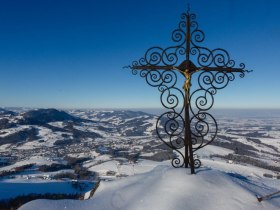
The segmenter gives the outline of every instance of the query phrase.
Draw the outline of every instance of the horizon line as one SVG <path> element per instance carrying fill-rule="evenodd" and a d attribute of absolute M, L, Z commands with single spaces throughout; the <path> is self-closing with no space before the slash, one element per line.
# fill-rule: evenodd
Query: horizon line
<path fill-rule="evenodd" d="M 37 106 L 39 107 L 33 106 L 0 106 L 0 108 L 6 109 L 8 108 L 17 109 L 21 108 L 22 109 L 63 109 L 67 110 L 72 109 L 76 109 L 89 110 L 87 109 L 96 110 L 131 110 L 129 109 L 138 110 L 143 110 L 150 109 L 150 110 L 154 109 L 158 110 L 162 109 L 163 110 L 167 110 L 166 108 L 162 107 L 108 107 L 104 108 L 100 107 L 87 107 L 89 108 L 81 107 L 47 107 Z M 219 109 L 219 110 L 223 109 L 224 110 L 257 110 L 280 110 L 280 106 L 279 108 L 273 107 L 275 108 L 269 107 L 214 107 L 208 110 L 215 110 Z"/>

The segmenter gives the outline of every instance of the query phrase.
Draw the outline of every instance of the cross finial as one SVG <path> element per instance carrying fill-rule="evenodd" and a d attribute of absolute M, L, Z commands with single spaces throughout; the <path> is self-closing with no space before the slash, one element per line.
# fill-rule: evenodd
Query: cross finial
<path fill-rule="evenodd" d="M 189 15 L 190 9 L 190 3 L 188 3 L 187 6 L 188 7 L 187 12 Z"/>

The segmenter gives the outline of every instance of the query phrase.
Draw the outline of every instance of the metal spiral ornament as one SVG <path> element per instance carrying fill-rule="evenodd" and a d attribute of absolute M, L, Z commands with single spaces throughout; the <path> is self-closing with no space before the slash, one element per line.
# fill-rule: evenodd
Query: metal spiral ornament
<path fill-rule="evenodd" d="M 133 61 L 132 65 L 126 67 L 132 68 L 133 74 L 137 74 L 137 71 L 135 71 L 134 67 L 140 67 L 138 66 L 147 67 L 148 70 L 152 67 L 153 67 L 157 69 L 160 66 L 175 66 L 178 64 L 179 60 L 179 56 L 185 55 L 186 53 L 186 46 L 185 48 L 186 42 L 185 36 L 186 26 L 186 22 L 187 14 L 183 13 L 177 29 L 173 30 L 171 38 L 175 44 L 176 45 L 165 48 L 159 47 L 158 46 L 149 48 L 146 52 L 144 56 L 137 61 Z"/>
<path fill-rule="evenodd" d="M 175 86 L 177 82 L 177 76 L 176 72 L 170 71 L 156 70 L 152 71 L 146 70 L 141 70 L 139 75 L 144 78 L 149 85 L 153 87 L 157 87 L 161 93 L 160 98 L 162 106 L 168 110 L 160 116 L 157 121 L 156 126 L 156 131 L 159 138 L 164 144 L 173 150 L 176 151 L 179 157 L 174 157 L 171 162 L 174 167 L 183 167 L 184 165 L 183 158 L 184 160 L 184 154 L 179 150 L 184 147 L 184 124 L 185 124 L 182 113 L 183 113 L 183 104 L 179 103 L 184 100 L 184 95 L 183 91 Z"/>

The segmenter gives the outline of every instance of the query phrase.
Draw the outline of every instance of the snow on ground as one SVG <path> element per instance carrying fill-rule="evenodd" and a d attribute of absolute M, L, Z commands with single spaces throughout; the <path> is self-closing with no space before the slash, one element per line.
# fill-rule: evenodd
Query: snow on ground
<path fill-rule="evenodd" d="M 113 171 L 119 174 L 131 176 L 131 175 L 145 173 L 155 168 L 156 166 L 164 164 L 169 163 L 169 161 L 163 162 L 161 163 L 153 161 L 147 160 L 139 160 L 136 164 L 127 162 L 123 163 L 120 162 L 122 161 L 114 160 L 110 160 L 112 161 L 107 161 L 103 163 L 90 167 L 89 170 L 92 171 L 98 172 L 101 176 L 102 175 L 106 174 L 106 172 L 111 171 Z"/>
<path fill-rule="evenodd" d="M 141 153 L 141 157 L 151 157 L 157 153 L 154 152 L 151 152 L 147 153 Z"/>
<path fill-rule="evenodd" d="M 31 126 L 27 125 L 21 125 L 11 128 L 5 129 L 1 129 L 1 132 L 0 137 L 3 138 L 15 133 L 31 128 Z"/>
<path fill-rule="evenodd" d="M 66 162 L 64 161 L 58 160 L 54 160 L 50 158 L 39 156 L 33 156 L 28 159 L 16 162 L 15 164 L 3 167 L 0 168 L 0 171 L 8 171 L 13 169 L 14 168 L 25 165 L 30 164 L 36 164 L 37 166 L 42 165 L 50 165 L 55 163 L 59 163 L 62 164 Z"/>
<path fill-rule="evenodd" d="M 152 131 L 156 130 L 157 118 L 152 118 L 154 119 L 146 120 L 145 119 L 145 123 L 151 125 L 153 126 L 148 127 L 144 133 L 147 135 L 151 135 Z"/>
<path fill-rule="evenodd" d="M 280 190 L 280 181 L 276 179 L 272 179 L 263 177 L 263 173 L 272 173 L 271 171 L 252 166 L 229 163 L 224 160 L 218 159 L 209 159 L 209 155 L 218 153 L 226 155 L 233 152 L 233 151 L 210 145 L 197 155 L 200 156 L 203 166 L 197 170 L 197 175 L 191 175 L 189 169 L 176 169 L 170 166 L 170 161 L 158 162 L 140 159 L 138 163 L 134 164 L 117 159 L 111 160 L 108 156 L 104 155 L 99 156 L 100 164 L 89 167 L 89 169 L 101 173 L 101 175 L 107 171 L 114 171 L 118 174 L 122 174 L 129 175 L 129 177 L 119 178 L 114 177 L 111 182 L 101 182 L 100 186 L 93 197 L 86 201 L 62 200 L 58 201 L 50 200 L 38 200 L 30 202 L 21 207 L 20 210 L 59 210 L 63 209 L 74 210 L 162 210 L 232 210 L 280 210 L 280 196 L 259 203 L 256 198 L 256 195 L 265 195 Z"/>
<path fill-rule="evenodd" d="M 256 198 L 255 193 L 261 191 L 265 186 L 257 181 L 252 181 L 245 177 L 236 174 L 228 173 L 218 170 L 204 167 L 198 170 L 196 175 L 190 175 L 189 170 L 183 169 L 175 169 L 168 165 L 161 165 L 148 172 L 111 182 L 102 182 L 95 195 L 90 199 L 86 201 L 60 200 L 61 201 L 41 200 L 33 201 L 21 207 L 20 210 L 31 210 L 35 209 L 46 210 L 59 210 L 63 209 L 74 210 L 78 209 L 83 210 L 178 210 L 235 210 L 241 209 L 246 210 L 279 210 L 280 206 L 280 202 L 279 198 L 259 203 Z M 276 190 L 268 188 L 270 192 Z"/>
<path fill-rule="evenodd" d="M 38 137 L 39 137 L 38 141 L 28 141 L 25 143 L 21 145 L 18 145 L 17 148 L 19 150 L 27 150 L 31 149 L 35 147 L 42 147 L 42 143 L 41 144 L 40 140 L 44 142 L 44 144 L 43 145 L 49 147 L 53 147 L 56 141 L 66 139 L 62 136 L 65 135 L 65 134 L 70 136 L 72 134 L 68 132 L 58 132 L 60 131 L 54 132 L 50 129 L 46 128 L 42 126 L 34 126 L 34 125 L 31 127 L 38 129 Z"/>
<path fill-rule="evenodd" d="M 73 126 L 75 130 L 76 129 L 84 132 L 93 132 L 98 134 L 102 136 L 103 137 L 111 137 L 112 135 L 112 134 L 105 131 L 100 130 L 97 126 L 93 125 L 93 123 L 86 123 L 81 126 Z"/>
<path fill-rule="evenodd" d="M 200 156 L 198 157 L 204 158 L 208 158 L 212 155 L 218 154 L 221 155 L 227 155 L 233 153 L 234 151 L 232 150 L 220 147 L 211 145 L 207 145 L 207 147 L 206 147 L 201 150 L 198 150 L 196 153 Z M 183 150 L 182 151 L 183 153 Z"/>
<path fill-rule="evenodd" d="M 11 146 L 11 144 L 5 144 L 0 146 L 0 151 L 4 151 L 10 148 Z"/>
<path fill-rule="evenodd" d="M 48 123 L 49 125 L 60 128 L 64 128 L 65 127 L 64 122 L 60 121 L 56 121 L 58 122 L 52 122 Z"/>
<path fill-rule="evenodd" d="M 26 170 L 26 171 L 16 175 L 13 175 L 13 179 L 2 179 L 0 183 L 2 182 L 11 183 L 25 183 L 29 182 L 34 183 L 40 183 L 44 182 L 44 183 L 56 181 L 53 179 L 53 175 L 54 176 L 61 173 L 74 173 L 74 170 L 70 169 L 59 170 L 54 172 L 42 172 L 35 170 L 30 169 L 32 170 L 30 170 Z M 1 199 L 1 194 L 0 197 Z"/>
<path fill-rule="evenodd" d="M 203 166 L 208 167 L 210 167 L 219 170 L 226 171 L 224 172 L 237 173 L 241 174 L 244 176 L 248 176 L 263 177 L 264 172 L 265 173 L 272 174 L 276 175 L 276 172 L 272 172 L 272 171 L 245 164 L 231 162 L 230 164 L 227 160 L 225 160 L 217 158 L 210 158 L 210 156 L 216 154 L 223 155 L 227 155 L 233 153 L 233 151 L 225 148 L 217 147 L 219 146 L 208 145 L 208 146 L 204 148 L 201 150 L 197 151 L 197 155 L 198 155 L 201 161 Z M 280 189 L 280 180 L 279 182 L 279 191 Z"/>

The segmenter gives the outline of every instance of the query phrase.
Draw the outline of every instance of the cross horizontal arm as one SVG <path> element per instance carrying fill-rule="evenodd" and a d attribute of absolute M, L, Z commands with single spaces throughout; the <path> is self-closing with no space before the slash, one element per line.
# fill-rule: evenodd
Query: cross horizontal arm
<path fill-rule="evenodd" d="M 149 65 L 145 66 L 132 66 L 131 69 L 138 70 L 174 70 L 174 67 L 172 66 L 152 66 Z"/>
<path fill-rule="evenodd" d="M 226 72 L 237 73 L 252 72 L 248 70 L 244 70 L 243 68 L 223 67 L 201 67 L 199 68 L 195 67 L 191 73 L 191 74 L 201 70 L 208 71 L 214 71 L 226 73 Z M 177 70 L 182 73 L 184 74 L 184 72 L 189 72 L 187 71 L 182 69 L 182 71 L 179 67 L 171 66 L 157 66 L 148 65 L 144 66 L 126 66 L 134 70 L 153 70 L 151 71 L 158 70 Z"/>
<path fill-rule="evenodd" d="M 241 68 L 224 67 L 202 67 L 197 70 L 200 70 L 211 71 L 226 72 L 241 72 L 241 73 L 245 71 Z"/>

